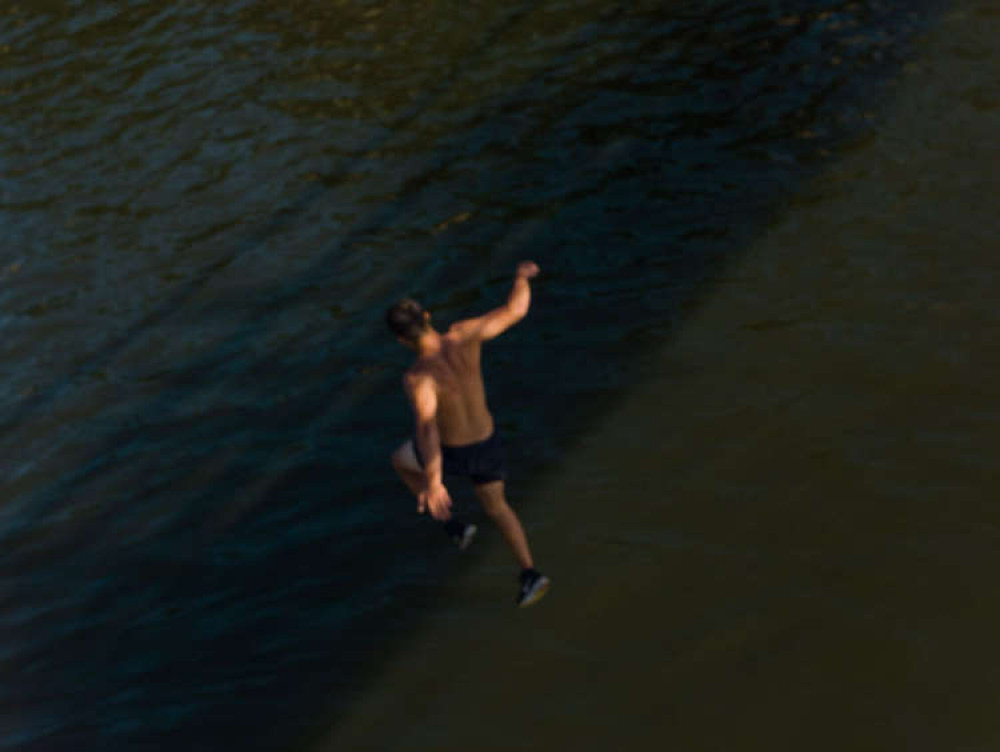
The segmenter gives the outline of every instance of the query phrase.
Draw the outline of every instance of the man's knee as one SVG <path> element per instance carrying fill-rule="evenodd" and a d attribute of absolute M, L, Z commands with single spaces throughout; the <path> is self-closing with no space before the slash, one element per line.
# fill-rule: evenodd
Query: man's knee
<path fill-rule="evenodd" d="M 501 500 L 491 502 L 483 505 L 485 513 L 491 518 L 495 519 L 506 516 L 511 511 L 509 506 L 505 500 L 501 499 Z"/>
<path fill-rule="evenodd" d="M 416 461 L 414 454 L 408 443 L 405 443 L 394 451 L 391 456 L 391 464 L 398 473 L 411 473 L 422 474 L 423 470 Z"/>
<path fill-rule="evenodd" d="M 392 466 L 397 469 L 400 469 L 403 461 L 402 456 L 402 448 L 397 448 L 391 455 L 390 459 Z"/>
<path fill-rule="evenodd" d="M 403 473 L 410 469 L 406 460 L 406 455 L 404 449 L 400 448 L 393 452 L 390 459 L 393 467 L 398 473 Z"/>
<path fill-rule="evenodd" d="M 486 514 L 491 517 L 496 517 L 505 514 L 509 509 L 505 496 L 499 483 L 497 487 L 481 486 L 477 488 L 477 495 Z"/>

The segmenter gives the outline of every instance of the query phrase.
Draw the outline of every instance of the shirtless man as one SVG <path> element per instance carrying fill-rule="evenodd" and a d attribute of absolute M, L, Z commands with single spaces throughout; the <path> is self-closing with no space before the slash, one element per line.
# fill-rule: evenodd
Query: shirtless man
<path fill-rule="evenodd" d="M 392 465 L 418 500 L 418 513 L 427 512 L 444 523 L 445 530 L 463 550 L 470 542 L 477 529 L 452 517 L 450 495 L 443 482 L 443 474 L 469 477 L 485 512 L 499 528 L 522 570 L 516 604 L 520 607 L 531 605 L 543 597 L 549 586 L 549 579 L 535 570 L 528 543 L 520 521 L 505 499 L 505 464 L 503 447 L 487 404 L 481 368 L 481 344 L 496 337 L 526 316 L 530 305 L 531 292 L 529 281 L 540 271 L 534 262 L 523 262 L 518 265 L 513 287 L 506 304 L 479 317 L 456 322 L 442 335 L 430 325 L 430 314 L 415 301 L 406 298 L 392 306 L 386 313 L 388 326 L 402 344 L 416 351 L 417 359 L 404 376 L 404 387 L 416 417 L 415 435 L 392 454 Z"/>

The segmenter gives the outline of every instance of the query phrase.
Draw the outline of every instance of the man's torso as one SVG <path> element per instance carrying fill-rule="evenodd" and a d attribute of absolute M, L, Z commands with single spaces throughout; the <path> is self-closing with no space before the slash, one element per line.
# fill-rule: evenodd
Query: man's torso
<path fill-rule="evenodd" d="M 487 405 L 481 367 L 481 342 L 477 340 L 461 340 L 453 326 L 441 339 L 441 350 L 433 355 L 419 358 L 407 372 L 412 376 L 428 376 L 433 381 L 438 401 L 436 420 L 442 444 L 448 446 L 460 446 L 485 440 L 493 434 L 494 424 Z"/>

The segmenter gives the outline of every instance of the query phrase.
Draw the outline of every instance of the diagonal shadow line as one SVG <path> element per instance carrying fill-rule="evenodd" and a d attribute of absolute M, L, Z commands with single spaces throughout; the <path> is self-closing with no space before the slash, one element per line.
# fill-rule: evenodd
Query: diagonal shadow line
<path fill-rule="evenodd" d="M 381 209 L 375 217 L 369 218 L 367 225 L 378 225 L 381 220 L 390 218 L 394 211 L 403 210 L 415 192 L 411 189 L 405 194 L 403 199 Z M 68 478 L 58 487 L 50 490 L 52 497 L 58 498 L 76 486 L 82 485 L 91 474 L 92 468 L 85 468 L 82 472 Z M 326 415 L 339 410 L 345 410 L 356 404 L 358 392 L 352 392 L 349 397 L 345 397 L 339 401 L 339 404 L 326 410 Z M 296 284 L 293 283 L 277 300 L 277 305 L 284 305 L 297 295 Z M 207 365 L 203 362 L 182 369 L 188 374 L 203 368 Z M 544 130 L 555 115 L 550 115 L 537 127 Z M 246 335 L 249 329 L 234 334 L 229 341 L 234 341 Z M 366 385 L 365 393 L 369 393 L 378 387 L 377 383 L 371 382 Z M 363 226 L 354 231 L 353 236 L 368 231 L 368 227 Z M 311 431 L 319 422 L 315 420 L 308 425 L 307 432 Z M 119 434 L 118 439 L 127 439 L 126 434 Z M 157 403 L 162 404 L 168 397 L 162 397 Z M 325 258 L 318 266 L 327 263 Z M 518 232 L 524 233 L 523 228 L 518 228 Z M 312 274 L 308 273 L 302 277 L 307 278 Z M 227 484 L 228 488 L 233 491 L 232 485 Z M 117 443 L 112 437 L 111 444 Z M 350 236 L 347 242 L 351 242 Z"/>
<path fill-rule="evenodd" d="M 0 433 L 11 433 L 38 412 L 57 400 L 65 390 L 84 374 L 99 369 L 117 356 L 140 334 L 162 322 L 209 284 L 219 273 L 239 258 L 256 249 L 291 225 L 294 220 L 319 199 L 336 187 L 337 183 L 310 185 L 290 204 L 279 209 L 255 232 L 238 247 L 223 258 L 209 265 L 200 276 L 94 353 L 83 363 L 44 390 L 20 404 L 0 425 Z M 532 3 L 524 3 L 488 34 L 485 40 L 473 53 L 452 65 L 448 75 L 443 77 L 392 123 L 384 124 L 386 131 L 359 151 L 362 155 L 383 146 L 394 137 L 395 133 L 415 121 L 449 91 L 465 70 L 479 62 L 502 37 L 513 29 L 535 9 Z M 345 161 L 339 171 L 348 173 L 365 161 L 363 155 Z"/>

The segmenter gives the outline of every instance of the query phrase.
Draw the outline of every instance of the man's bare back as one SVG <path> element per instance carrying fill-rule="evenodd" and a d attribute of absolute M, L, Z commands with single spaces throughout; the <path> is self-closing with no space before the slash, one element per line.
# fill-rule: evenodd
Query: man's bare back
<path fill-rule="evenodd" d="M 469 477 L 485 510 L 501 530 L 522 568 L 518 605 L 529 605 L 544 595 L 549 580 L 535 570 L 521 523 L 505 499 L 505 456 L 487 402 L 481 367 L 482 342 L 491 340 L 524 318 L 530 306 L 530 280 L 539 273 L 534 262 L 522 262 L 518 267 L 508 302 L 484 315 L 459 321 L 441 335 L 430 324 L 430 315 L 413 300 L 402 300 L 387 311 L 387 322 L 400 342 L 419 354 L 402 381 L 415 415 L 414 439 L 406 441 L 392 456 L 393 467 L 418 499 L 418 512 L 429 511 L 434 518 L 445 521 L 446 532 L 464 548 L 476 528 L 451 519 L 452 499 L 442 480 L 445 472 Z"/>
<path fill-rule="evenodd" d="M 414 390 L 421 380 L 430 380 L 437 397 L 436 420 L 442 445 L 458 446 L 486 440 L 494 431 L 493 417 L 488 409 L 481 367 L 482 340 L 463 335 L 463 322 L 457 322 L 440 339 L 440 349 L 419 358 L 407 372 L 406 378 L 408 391 Z"/>

